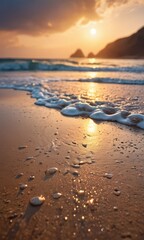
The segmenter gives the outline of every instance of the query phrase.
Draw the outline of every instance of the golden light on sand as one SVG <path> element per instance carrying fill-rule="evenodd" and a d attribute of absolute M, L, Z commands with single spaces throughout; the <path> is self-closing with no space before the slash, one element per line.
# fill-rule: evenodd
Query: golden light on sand
<path fill-rule="evenodd" d="M 97 127 L 96 123 L 92 120 L 90 119 L 88 122 L 87 127 L 86 125 L 87 130 L 87 134 L 91 134 L 90 135 L 96 132 L 97 131 Z"/>
<path fill-rule="evenodd" d="M 87 77 L 88 75 L 88 78 L 92 79 L 98 77 L 98 73 L 96 72 L 88 72 Z M 89 58 L 89 62 L 91 63 L 94 62 L 92 61 L 96 59 L 90 59 Z M 91 84 L 90 86 L 91 88 L 94 87 L 94 84 Z M 91 83 L 93 83 L 92 81 Z M 90 60 L 91 60 L 91 61 L 90 62 Z"/>
<path fill-rule="evenodd" d="M 93 36 L 96 36 L 97 32 L 95 28 L 91 28 L 90 30 L 90 34 Z"/>
<path fill-rule="evenodd" d="M 94 82 L 90 82 L 88 86 L 87 93 L 88 97 L 92 100 L 96 99 L 96 93 L 97 89 L 96 88 L 96 84 Z M 97 77 L 94 75 L 89 76 L 92 78 L 93 78 Z"/>

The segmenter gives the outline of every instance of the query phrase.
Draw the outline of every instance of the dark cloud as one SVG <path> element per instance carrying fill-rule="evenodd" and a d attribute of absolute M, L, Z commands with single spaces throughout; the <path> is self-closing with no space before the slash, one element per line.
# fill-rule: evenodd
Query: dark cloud
<path fill-rule="evenodd" d="M 73 25 L 79 20 L 83 17 L 83 22 L 85 23 L 91 20 L 95 20 L 99 17 L 96 11 L 101 5 L 104 1 L 108 7 L 114 6 L 114 5 L 127 3 L 128 0 L 120 0 L 122 1 L 116 0 L 0 0 L 0 31 L 7 31 L 33 35 L 44 32 L 51 33 L 64 31 Z M 130 2 L 134 0 L 129 0 Z"/>
<path fill-rule="evenodd" d="M 20 33 L 40 33 L 45 31 L 52 32 L 59 31 L 63 31 L 71 26 L 75 23 L 81 18 L 83 17 L 88 20 L 92 20 L 98 18 L 95 9 L 95 4 L 96 6 L 95 0 L 0 0 L 0 30 L 12 31 L 16 31 Z"/>

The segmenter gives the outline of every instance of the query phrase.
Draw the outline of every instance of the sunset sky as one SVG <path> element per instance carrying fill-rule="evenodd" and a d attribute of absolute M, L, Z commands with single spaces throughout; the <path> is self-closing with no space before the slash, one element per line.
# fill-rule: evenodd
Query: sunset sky
<path fill-rule="evenodd" d="M 0 57 L 52 58 L 65 58 L 67 57 L 78 48 L 82 49 L 85 55 L 92 51 L 95 54 L 108 43 L 118 38 L 130 35 L 139 29 L 144 25 L 144 0 L 66 0 L 0 0 Z"/>

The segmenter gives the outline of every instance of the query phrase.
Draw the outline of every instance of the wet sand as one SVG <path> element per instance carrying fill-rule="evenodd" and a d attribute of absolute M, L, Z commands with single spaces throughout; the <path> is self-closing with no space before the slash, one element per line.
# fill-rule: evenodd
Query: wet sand
<path fill-rule="evenodd" d="M 134 128 L 113 123 L 101 122 L 95 122 L 89 119 L 79 118 L 70 118 L 62 116 L 58 111 L 37 106 L 33 104 L 35 100 L 29 97 L 26 92 L 22 92 L 11 90 L 0 90 L 0 169 L 0 239 L 49 239 L 53 240 L 64 239 L 102 240 L 115 239 L 131 239 L 140 240 L 144 239 L 144 205 L 143 201 L 144 197 L 144 131 L 140 129 Z M 39 207 L 34 207 L 29 204 L 29 201 L 33 196 L 45 195 L 45 203 Z M 50 177 L 45 177 L 45 170 L 51 167 L 58 167 L 58 172 Z M 21 191 L 19 187 L 21 183 L 29 185 L 25 190 Z M 63 195 L 58 199 L 54 199 L 53 194 L 59 192 Z M 28 180 L 31 175 L 35 176 L 35 180 Z M 18 173 L 23 173 L 23 176 L 17 177 Z M 19 149 L 20 146 L 27 146 L 27 148 Z M 30 160 L 27 160 L 28 157 L 34 157 Z M 77 164 L 79 168 L 73 167 Z M 105 176 L 106 172 L 110 175 Z M 85 191 L 80 193 L 81 190 Z"/>

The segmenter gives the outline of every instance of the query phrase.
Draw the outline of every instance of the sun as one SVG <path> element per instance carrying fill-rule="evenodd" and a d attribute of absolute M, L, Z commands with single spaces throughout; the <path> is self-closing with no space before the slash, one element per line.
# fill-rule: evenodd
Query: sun
<path fill-rule="evenodd" d="M 90 34 L 93 36 L 95 36 L 97 32 L 95 28 L 91 28 L 90 30 Z"/>

